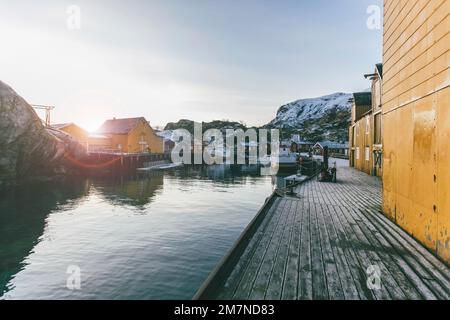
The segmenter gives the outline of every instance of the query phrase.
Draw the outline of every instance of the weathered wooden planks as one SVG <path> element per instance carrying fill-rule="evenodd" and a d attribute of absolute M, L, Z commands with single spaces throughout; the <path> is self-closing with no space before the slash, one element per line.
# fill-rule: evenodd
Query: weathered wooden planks
<path fill-rule="evenodd" d="M 252 235 L 240 258 L 229 271 L 228 279 L 217 279 L 222 285 L 205 298 L 216 299 L 379 299 L 448 299 L 450 294 L 450 269 L 394 224 L 379 213 L 381 202 L 381 188 L 379 180 L 349 168 L 339 168 L 339 184 L 320 183 L 314 180 L 297 187 L 297 197 L 286 197 L 276 200 L 268 209 L 268 213 Z M 377 289 L 369 288 L 367 282 L 370 275 L 369 269 L 374 266 L 380 269 L 381 286 Z"/>

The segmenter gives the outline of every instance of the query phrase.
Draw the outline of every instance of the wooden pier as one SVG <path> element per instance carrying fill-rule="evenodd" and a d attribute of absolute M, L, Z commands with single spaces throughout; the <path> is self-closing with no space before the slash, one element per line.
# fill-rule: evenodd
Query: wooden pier
<path fill-rule="evenodd" d="M 267 299 L 302 300 L 336 300 L 450 299 L 450 269 L 411 237 L 381 214 L 381 180 L 347 167 L 338 169 L 338 183 L 321 183 L 314 179 L 298 186 L 294 198 L 273 194 L 226 257 L 219 264 L 193 299 L 242 299 L 263 300 Z"/>
<path fill-rule="evenodd" d="M 111 175 L 136 173 L 136 169 L 150 166 L 152 163 L 159 164 L 170 161 L 170 154 L 131 153 L 98 152 L 90 152 L 84 159 L 78 160 L 72 159 L 74 165 L 89 175 Z"/>

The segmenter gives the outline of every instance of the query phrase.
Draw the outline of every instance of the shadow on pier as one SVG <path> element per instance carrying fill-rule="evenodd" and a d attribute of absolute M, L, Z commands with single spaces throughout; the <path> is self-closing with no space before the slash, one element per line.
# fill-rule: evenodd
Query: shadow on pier
<path fill-rule="evenodd" d="M 219 264 L 197 293 L 194 299 L 280 300 L 345 300 L 450 299 L 450 270 L 447 266 L 381 213 L 381 180 L 347 167 L 339 167 L 337 173 L 337 183 L 321 183 L 316 178 L 297 186 L 293 196 L 281 196 L 276 193 L 269 199 L 235 245 Z"/>

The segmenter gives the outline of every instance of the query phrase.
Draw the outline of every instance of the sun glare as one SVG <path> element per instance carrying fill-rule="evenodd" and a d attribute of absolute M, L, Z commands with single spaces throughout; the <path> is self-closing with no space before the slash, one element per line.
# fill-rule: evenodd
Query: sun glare
<path fill-rule="evenodd" d="M 95 133 L 97 129 L 101 126 L 103 121 L 102 120 L 94 119 L 86 119 L 84 120 L 80 120 L 78 125 L 89 132 L 90 133 Z"/>

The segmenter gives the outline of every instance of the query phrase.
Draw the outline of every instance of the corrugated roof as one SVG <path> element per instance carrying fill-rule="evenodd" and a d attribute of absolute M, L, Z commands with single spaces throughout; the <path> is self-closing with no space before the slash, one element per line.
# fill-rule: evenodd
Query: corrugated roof
<path fill-rule="evenodd" d="M 117 119 L 107 120 L 97 131 L 97 133 L 102 134 L 127 134 L 133 129 L 141 122 L 146 122 L 146 119 L 143 117 L 139 117 L 137 118 L 133 118 Z"/>
<path fill-rule="evenodd" d="M 371 106 L 372 104 L 372 96 L 371 92 L 359 92 L 353 94 L 354 98 L 355 105 L 358 106 Z"/>

